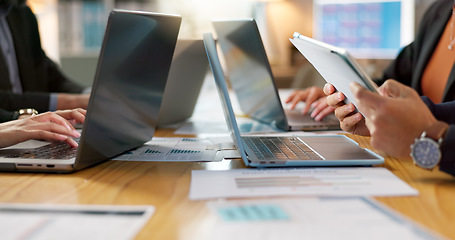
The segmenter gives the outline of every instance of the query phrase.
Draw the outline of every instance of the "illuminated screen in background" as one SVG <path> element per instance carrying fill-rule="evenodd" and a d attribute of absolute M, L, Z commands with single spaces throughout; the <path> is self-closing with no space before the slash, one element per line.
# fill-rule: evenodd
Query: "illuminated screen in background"
<path fill-rule="evenodd" d="M 403 1 L 392 0 L 388 1 L 368 0 L 361 1 L 357 0 L 341 0 L 337 1 L 331 0 L 314 0 L 314 38 L 333 45 L 345 48 L 356 58 L 378 59 L 383 59 L 394 58 L 402 48 L 413 40 L 414 34 L 414 4 L 413 0 Z"/>

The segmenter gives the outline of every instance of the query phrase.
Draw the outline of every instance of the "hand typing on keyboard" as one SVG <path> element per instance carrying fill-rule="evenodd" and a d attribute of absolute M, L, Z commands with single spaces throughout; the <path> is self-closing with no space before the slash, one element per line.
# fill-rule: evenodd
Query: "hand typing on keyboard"
<path fill-rule="evenodd" d="M 75 130 L 73 124 L 79 123 L 83 123 L 85 119 L 86 110 L 80 109 L 64 110 L 53 112 L 48 112 L 36 115 L 32 115 L 28 118 L 20 119 L 7 122 L 0 124 L 0 147 L 7 147 L 27 140 L 34 139 L 50 141 L 64 141 L 72 147 L 77 147 L 78 145 L 74 139 L 79 137 L 80 133 Z"/>

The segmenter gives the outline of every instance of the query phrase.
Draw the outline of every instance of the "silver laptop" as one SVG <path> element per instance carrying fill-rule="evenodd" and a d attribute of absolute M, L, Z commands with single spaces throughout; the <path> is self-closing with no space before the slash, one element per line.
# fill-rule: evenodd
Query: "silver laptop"
<path fill-rule="evenodd" d="M 5 171 L 64 172 L 73 172 L 106 160 L 117 155 L 141 145 L 151 139 L 154 134 L 160 107 L 176 43 L 182 17 L 153 13 L 115 10 L 110 13 L 86 115 L 78 148 L 71 148 L 65 143 L 59 142 L 32 149 L 0 149 L 0 170 Z"/>
<path fill-rule="evenodd" d="M 257 25 L 254 19 L 239 20 L 213 21 L 217 35 L 217 40 L 224 55 L 227 67 L 227 74 L 232 88 L 236 94 L 242 111 L 252 118 L 265 123 L 273 125 L 278 128 L 286 131 L 291 130 L 317 130 L 340 129 L 339 122 L 333 114 L 327 116 L 321 121 L 316 121 L 307 114 L 302 114 L 300 110 L 290 110 L 283 107 L 275 82 Z"/>
<path fill-rule="evenodd" d="M 177 40 L 177 43 L 169 75 L 167 82 L 159 115 L 158 127 L 180 122 L 192 116 L 203 82 L 208 71 L 208 63 L 202 39 L 196 40 L 182 40 Z"/>
<path fill-rule="evenodd" d="M 242 158 L 247 166 L 258 167 L 311 166 L 350 166 L 382 164 L 384 159 L 370 150 L 361 148 L 355 141 L 343 135 L 296 136 L 241 136 L 234 114 L 226 83 L 219 60 L 214 39 L 210 33 L 205 33 L 203 38 L 207 54 L 222 105 L 225 117 L 232 140 L 238 149 Z"/>

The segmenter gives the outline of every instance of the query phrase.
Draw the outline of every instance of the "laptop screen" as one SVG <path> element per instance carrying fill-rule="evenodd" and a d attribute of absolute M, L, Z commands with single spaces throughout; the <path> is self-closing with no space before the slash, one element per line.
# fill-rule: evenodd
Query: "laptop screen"
<path fill-rule="evenodd" d="M 235 92 L 243 112 L 257 120 L 285 130 L 289 129 L 281 102 L 277 91 L 268 59 L 256 23 L 252 18 L 247 20 L 240 20 L 218 21 L 213 22 L 218 38 L 218 42 L 225 58 L 228 71 L 229 80 L 232 88 Z"/>
<path fill-rule="evenodd" d="M 237 147 L 244 161 L 247 166 L 249 165 L 242 142 L 243 141 L 241 137 L 238 125 L 236 121 L 229 95 L 228 90 L 219 59 L 216 48 L 216 44 L 211 33 L 203 33 L 203 39 L 207 55 L 209 62 L 215 81 L 220 100 L 225 118 L 231 138 Z"/>
<path fill-rule="evenodd" d="M 77 159 L 76 170 L 110 158 L 123 152 L 139 146 L 151 139 L 154 133 L 163 94 L 170 67 L 180 25 L 181 18 L 177 16 L 142 12 L 117 11 L 113 10 L 110 15 L 98 63 L 97 70 L 81 138 Z"/>
<path fill-rule="evenodd" d="M 219 43 L 226 61 L 228 72 L 227 74 L 232 87 L 236 94 L 242 110 L 244 112 L 251 117 L 259 121 L 276 126 L 278 128 L 286 130 L 289 129 L 281 102 L 276 88 L 271 69 L 256 23 L 252 18 L 245 20 L 214 21 L 213 24 L 217 33 Z"/>

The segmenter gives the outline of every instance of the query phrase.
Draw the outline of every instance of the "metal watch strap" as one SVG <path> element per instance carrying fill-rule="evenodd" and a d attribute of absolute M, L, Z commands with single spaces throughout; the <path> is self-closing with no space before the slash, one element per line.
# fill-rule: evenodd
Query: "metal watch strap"
<path fill-rule="evenodd" d="M 20 109 L 19 112 L 18 110 L 19 116 L 26 115 L 37 115 L 38 113 L 38 111 L 32 108 L 28 108 L 24 109 Z"/>

